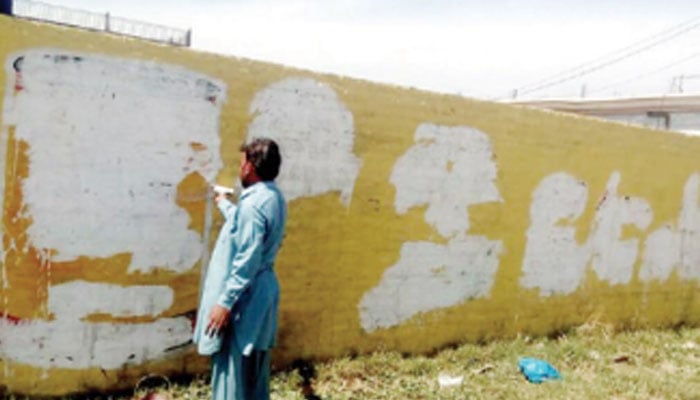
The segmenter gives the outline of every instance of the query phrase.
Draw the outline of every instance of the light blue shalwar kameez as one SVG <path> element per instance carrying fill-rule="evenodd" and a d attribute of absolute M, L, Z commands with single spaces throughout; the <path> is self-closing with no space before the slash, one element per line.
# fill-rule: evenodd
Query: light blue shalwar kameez
<path fill-rule="evenodd" d="M 259 182 L 243 190 L 237 205 L 223 199 L 217 204 L 225 219 L 214 249 L 206 276 L 193 339 L 197 343 L 199 354 L 212 355 L 212 387 L 214 400 L 226 400 L 269 399 L 269 351 L 275 344 L 277 325 L 279 297 L 279 286 L 274 270 L 274 260 L 283 239 L 286 216 L 286 202 L 274 182 Z M 210 311 L 215 303 L 232 310 L 231 319 L 224 334 L 216 337 L 209 337 L 205 333 Z"/>

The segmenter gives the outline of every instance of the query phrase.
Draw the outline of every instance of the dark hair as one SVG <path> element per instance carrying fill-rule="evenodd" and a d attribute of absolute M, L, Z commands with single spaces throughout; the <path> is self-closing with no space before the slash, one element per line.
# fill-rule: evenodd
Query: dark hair
<path fill-rule="evenodd" d="M 247 161 L 251 163 L 254 167 L 257 175 L 264 181 L 272 181 L 277 177 L 281 163 L 281 157 L 277 143 L 270 139 L 266 138 L 255 138 L 249 143 L 241 145 L 240 151 L 245 153 Z"/>

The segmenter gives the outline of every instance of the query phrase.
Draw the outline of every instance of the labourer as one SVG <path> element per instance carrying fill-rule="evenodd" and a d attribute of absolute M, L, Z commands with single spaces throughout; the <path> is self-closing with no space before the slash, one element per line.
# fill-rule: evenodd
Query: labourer
<path fill-rule="evenodd" d="M 236 205 L 221 194 L 215 195 L 216 202 L 225 219 L 211 258 L 205 279 L 194 336 L 200 354 L 212 355 L 212 399 L 217 400 L 269 399 L 270 351 L 275 344 L 278 320 L 279 286 L 274 269 L 274 262 L 283 238 L 286 219 L 286 201 L 274 182 L 279 172 L 281 158 L 278 145 L 270 139 L 260 138 L 241 146 L 240 180 L 244 188 Z"/>

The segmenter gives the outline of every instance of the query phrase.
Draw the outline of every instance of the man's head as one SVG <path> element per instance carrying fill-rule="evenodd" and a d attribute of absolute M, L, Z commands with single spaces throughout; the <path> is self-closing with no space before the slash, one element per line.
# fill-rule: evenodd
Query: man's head
<path fill-rule="evenodd" d="M 245 188 L 259 181 L 272 181 L 277 177 L 281 163 L 281 158 L 278 145 L 273 140 L 266 138 L 257 138 L 252 141 L 240 147 L 241 154 L 241 162 L 240 179 Z"/>

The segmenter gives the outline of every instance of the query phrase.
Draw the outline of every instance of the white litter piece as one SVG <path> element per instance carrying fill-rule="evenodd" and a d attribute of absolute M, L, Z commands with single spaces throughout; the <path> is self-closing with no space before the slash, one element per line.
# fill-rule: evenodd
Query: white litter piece
<path fill-rule="evenodd" d="M 452 376 L 445 374 L 440 374 L 438 377 L 438 382 L 440 387 L 442 388 L 447 387 L 456 386 L 460 385 L 463 381 L 464 377 L 462 376 Z"/>

